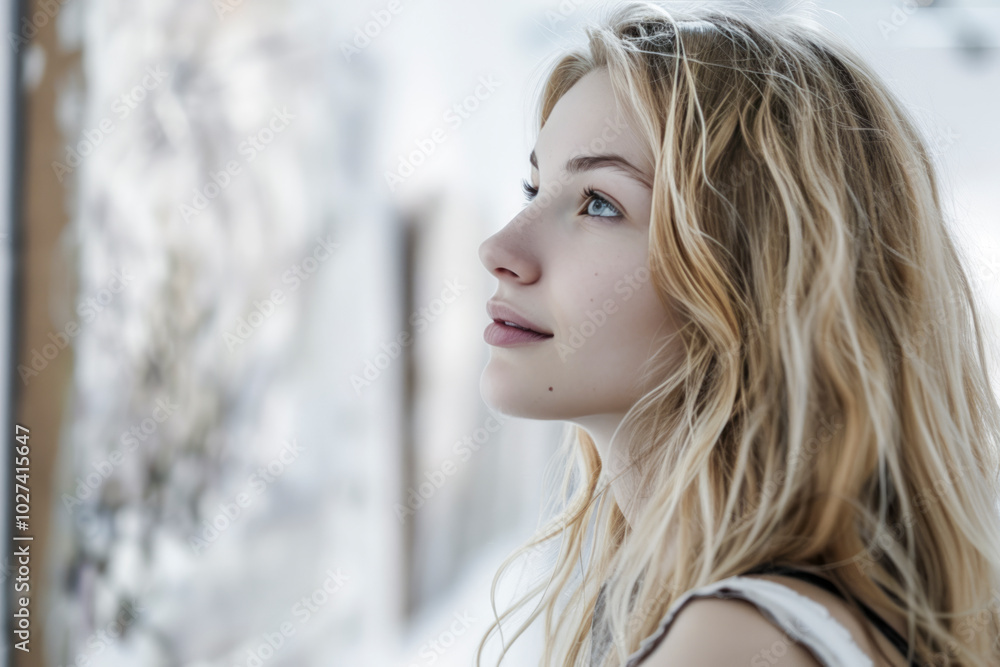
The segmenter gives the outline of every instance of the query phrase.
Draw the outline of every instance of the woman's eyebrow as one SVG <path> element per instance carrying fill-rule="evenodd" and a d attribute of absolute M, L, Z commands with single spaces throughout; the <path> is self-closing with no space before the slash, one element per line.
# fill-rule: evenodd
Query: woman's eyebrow
<path fill-rule="evenodd" d="M 617 168 L 639 182 L 645 187 L 651 190 L 652 184 L 647 175 L 624 158 L 615 154 L 600 154 L 596 155 L 581 155 L 570 158 L 565 165 L 565 170 L 572 174 L 600 168 Z M 538 164 L 536 153 L 533 149 L 529 157 L 530 163 L 538 170 Z"/>

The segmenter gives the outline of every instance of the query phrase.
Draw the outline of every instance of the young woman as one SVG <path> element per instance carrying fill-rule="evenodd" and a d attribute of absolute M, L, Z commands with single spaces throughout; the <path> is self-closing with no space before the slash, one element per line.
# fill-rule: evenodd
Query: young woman
<path fill-rule="evenodd" d="M 560 510 L 532 541 L 505 561 L 498 574 L 552 540 L 559 552 L 549 577 L 495 621 L 480 646 L 540 594 L 513 640 L 545 610 L 543 665 L 716 666 L 1000 665 L 1000 516 L 998 512 L 1000 408 L 989 382 L 983 332 L 968 274 L 943 217 L 930 155 L 902 106 L 857 55 L 813 23 L 796 18 L 761 18 L 701 9 L 681 17 L 653 4 L 632 2 L 617 6 L 603 25 L 588 29 L 589 49 L 562 56 L 545 83 L 525 209 L 480 246 L 480 259 L 499 282 L 485 336 L 492 353 L 480 384 L 486 402 L 505 414 L 572 423 Z"/>

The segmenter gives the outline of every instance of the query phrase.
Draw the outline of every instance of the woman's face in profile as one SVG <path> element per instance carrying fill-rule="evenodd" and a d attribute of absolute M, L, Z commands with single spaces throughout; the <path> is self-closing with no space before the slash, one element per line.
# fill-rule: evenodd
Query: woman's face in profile
<path fill-rule="evenodd" d="M 584 76 L 558 101 L 536 139 L 530 184 L 539 190 L 530 203 L 501 230 L 484 241 L 479 250 L 482 263 L 500 282 L 488 306 L 501 303 L 514 312 L 494 308 L 485 336 L 491 347 L 490 359 L 480 379 L 483 399 L 501 413 L 529 418 L 570 420 L 589 416 L 623 414 L 641 396 L 638 382 L 642 367 L 665 337 L 673 332 L 668 315 L 656 294 L 647 268 L 653 158 L 614 103 L 609 75 L 603 67 Z M 531 335 L 501 322 L 512 319 L 551 336 Z"/>

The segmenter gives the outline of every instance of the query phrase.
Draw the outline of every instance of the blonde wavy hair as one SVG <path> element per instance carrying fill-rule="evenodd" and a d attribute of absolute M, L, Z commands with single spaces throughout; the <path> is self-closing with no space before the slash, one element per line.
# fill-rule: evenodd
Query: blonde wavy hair
<path fill-rule="evenodd" d="M 641 476 L 643 509 L 631 527 L 614 501 L 606 502 L 611 482 L 590 436 L 575 426 L 563 446 L 567 460 L 554 514 L 530 541 L 503 562 L 493 582 L 494 622 L 478 645 L 477 666 L 489 637 L 501 631 L 500 663 L 512 643 L 545 611 L 543 665 L 588 665 L 599 583 L 607 587 L 602 626 L 614 643 L 603 664 L 621 664 L 655 628 L 673 601 L 690 589 L 772 562 L 799 565 L 830 578 L 853 601 L 905 614 L 911 656 L 928 665 L 1000 666 L 1000 453 L 1000 409 L 988 378 L 983 325 L 964 260 L 945 223 L 931 156 L 912 119 L 868 65 L 836 37 L 805 17 L 699 8 L 680 13 L 647 1 L 613 5 L 602 24 L 585 28 L 589 47 L 563 55 L 547 76 L 539 110 L 539 129 L 563 94 L 588 71 L 607 67 L 618 100 L 636 112 L 636 129 L 656 155 L 648 256 L 652 286 L 680 318 L 681 363 L 662 350 L 648 362 L 647 391 L 619 427 L 634 448 L 632 463 Z M 496 583 L 517 560 L 549 544 L 555 545 L 556 559 L 541 581 L 496 617 Z M 504 642 L 503 624 L 541 596 L 510 639 Z"/>

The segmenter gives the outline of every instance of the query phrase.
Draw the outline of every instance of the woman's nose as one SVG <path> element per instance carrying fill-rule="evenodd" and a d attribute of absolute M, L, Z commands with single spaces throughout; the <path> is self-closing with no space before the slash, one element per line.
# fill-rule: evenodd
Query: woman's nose
<path fill-rule="evenodd" d="M 537 239 L 531 239 L 529 222 L 522 215 L 518 215 L 501 230 L 488 238 L 480 245 L 478 251 L 481 262 L 490 273 L 502 281 L 509 278 L 524 284 L 534 283 L 540 275 L 539 251 L 541 250 Z"/>

